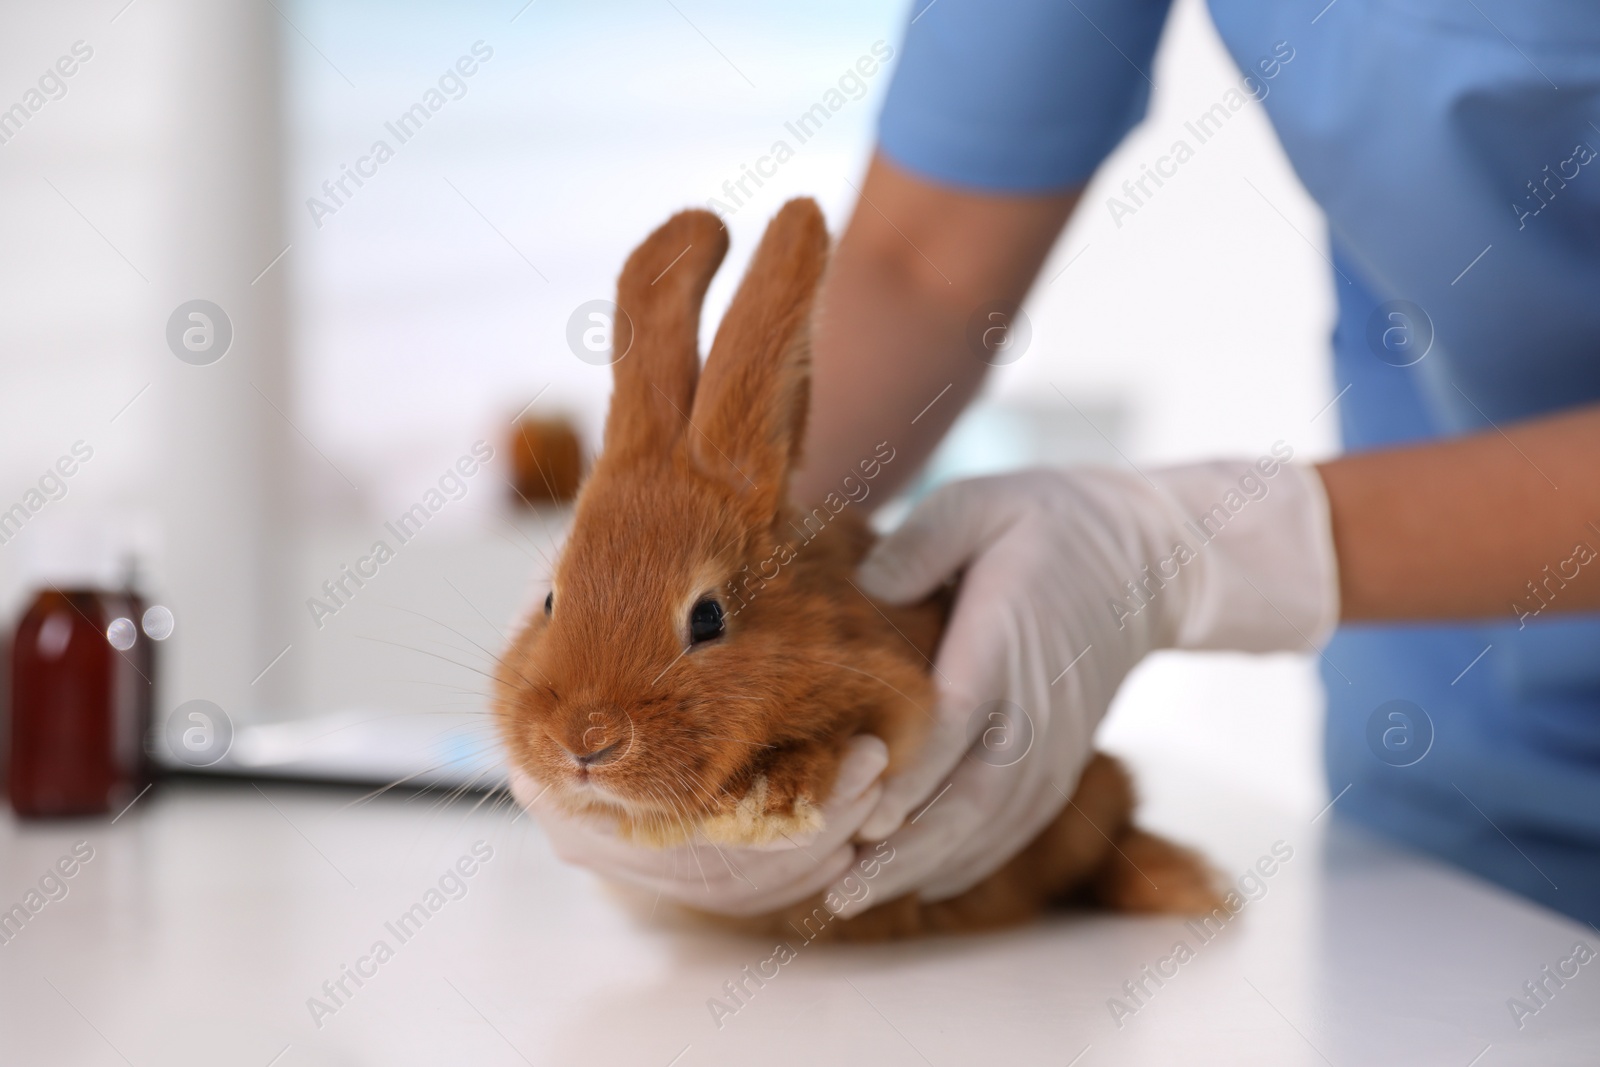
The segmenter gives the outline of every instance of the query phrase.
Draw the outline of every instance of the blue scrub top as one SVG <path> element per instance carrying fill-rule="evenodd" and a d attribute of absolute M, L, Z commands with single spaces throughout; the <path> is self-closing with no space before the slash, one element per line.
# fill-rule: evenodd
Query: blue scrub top
<path fill-rule="evenodd" d="M 1215 25 L 1242 72 L 1238 86 L 1264 106 L 1299 177 L 1328 215 L 1339 312 L 1332 347 L 1344 444 L 1351 451 L 1472 432 L 1600 398 L 1600 3 L 1577 0 L 1209 0 Z M 1518 617 L 1509 603 L 1502 617 L 1471 625 L 1345 626 L 1325 651 L 1326 768 L 1337 811 L 1571 915 L 1600 924 L 1600 620 L 1595 615 Z M 935 181 L 991 191 L 1039 192 L 1081 185 L 1147 109 L 1152 59 L 1170 0 L 917 0 L 879 126 L 880 148 L 896 164 Z M 1562 575 L 1600 565 L 1600 527 L 1572 531 L 1573 549 L 1552 560 L 1522 610 L 1560 602 Z M 1227 123 L 1219 111 L 1186 139 L 1192 151 Z M 1223 112 L 1255 105 L 1219 89 Z M 1085 201 L 1078 210 L 1117 210 Z"/>

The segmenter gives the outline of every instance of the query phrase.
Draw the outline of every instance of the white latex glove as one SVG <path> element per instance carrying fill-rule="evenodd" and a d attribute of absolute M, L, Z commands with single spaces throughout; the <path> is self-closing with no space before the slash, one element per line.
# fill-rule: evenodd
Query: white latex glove
<path fill-rule="evenodd" d="M 864 590 L 885 602 L 910 603 L 924 598 L 950 577 L 966 569 L 934 671 L 941 692 L 937 724 L 917 764 L 886 782 L 881 802 L 861 829 L 864 841 L 887 837 L 894 855 L 872 882 L 870 894 L 845 908 L 845 916 L 916 888 L 927 901 L 955 896 L 988 876 L 1029 843 L 1064 807 L 1092 750 L 1092 736 L 1125 676 L 1150 651 L 1167 648 L 1261 651 L 1314 649 L 1330 636 L 1338 615 L 1336 565 L 1325 494 L 1316 471 L 1266 458 L 1257 462 L 1217 462 L 1143 474 L 1107 469 L 1040 470 L 951 484 L 933 494 L 863 563 L 858 580 Z"/>
<path fill-rule="evenodd" d="M 859 736 L 851 740 L 831 798 L 822 806 L 823 828 L 811 837 L 782 840 L 761 848 L 737 849 L 702 843 L 661 850 L 628 842 L 597 820 L 571 816 L 557 808 L 534 781 L 513 768 L 510 783 L 514 797 L 541 823 L 560 859 L 674 901 L 712 912 L 738 916 L 763 914 L 802 900 L 840 879 L 856 860 L 852 837 L 883 796 L 880 777 L 888 762 L 887 747 L 877 737 Z"/>

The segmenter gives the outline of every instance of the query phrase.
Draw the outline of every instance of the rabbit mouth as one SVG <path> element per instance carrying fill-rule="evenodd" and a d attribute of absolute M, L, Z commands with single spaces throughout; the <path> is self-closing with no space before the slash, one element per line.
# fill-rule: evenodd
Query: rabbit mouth
<path fill-rule="evenodd" d="M 645 827 L 656 827 L 658 832 L 663 825 L 670 824 L 683 832 L 713 813 L 695 810 L 691 804 L 680 800 L 676 802 L 629 796 L 591 774 L 581 777 L 574 775 L 568 776 L 559 787 L 566 801 L 575 807 L 613 818 L 636 832 Z"/>
<path fill-rule="evenodd" d="M 610 788 L 594 774 L 580 769 L 568 775 L 563 783 L 564 791 L 574 799 L 587 804 L 600 804 L 631 813 L 638 809 L 637 803 Z"/>

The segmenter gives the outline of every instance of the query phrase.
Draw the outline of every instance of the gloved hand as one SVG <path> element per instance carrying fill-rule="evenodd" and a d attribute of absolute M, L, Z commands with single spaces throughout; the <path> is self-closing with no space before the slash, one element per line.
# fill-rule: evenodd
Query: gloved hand
<path fill-rule="evenodd" d="M 916 888 L 926 901 L 954 897 L 988 876 L 1029 843 L 1064 807 L 1090 754 L 1093 734 L 1126 674 L 1148 653 L 1156 649 L 1308 650 L 1328 639 L 1338 616 L 1336 564 L 1326 498 L 1317 472 L 1266 457 L 1257 462 L 1219 462 L 1141 473 L 1089 468 L 1031 471 L 952 484 L 932 494 L 861 566 L 858 583 L 879 600 L 917 602 L 964 568 L 960 591 L 936 660 L 935 679 L 941 690 L 937 724 L 917 764 L 886 783 L 876 809 L 861 828 L 862 840 L 887 838 L 894 851 L 865 896 L 845 907 L 846 916 Z"/>
<path fill-rule="evenodd" d="M 542 795 L 542 787 L 517 770 L 511 772 L 511 790 L 519 803 L 539 820 L 560 859 L 660 895 L 667 900 L 727 915 L 752 915 L 772 911 L 808 897 L 840 879 L 856 860 L 852 837 L 883 795 L 879 779 L 889 760 L 886 745 L 875 736 L 854 737 L 841 766 L 832 796 L 822 808 L 823 828 L 811 838 L 786 839 L 761 848 L 737 849 L 701 844 L 659 850 L 620 839 L 613 830 L 593 820 L 567 815 Z"/>

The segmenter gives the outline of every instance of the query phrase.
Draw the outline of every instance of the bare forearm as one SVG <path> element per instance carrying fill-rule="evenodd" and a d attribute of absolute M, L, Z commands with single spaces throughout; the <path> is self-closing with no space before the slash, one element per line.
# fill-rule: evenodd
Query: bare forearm
<path fill-rule="evenodd" d="M 1347 620 L 1519 617 L 1520 611 L 1545 613 L 1600 608 L 1600 408 L 1588 408 L 1453 440 L 1339 458 L 1319 468 L 1328 493 L 1339 565 L 1343 617 Z"/>
<path fill-rule="evenodd" d="M 881 500 L 911 479 L 980 385 L 988 366 L 967 342 L 967 324 L 979 307 L 994 300 L 1020 304 L 1078 198 L 1077 191 L 1045 196 L 973 194 L 920 180 L 878 157 L 867 171 L 860 201 L 839 245 L 823 289 L 814 336 L 812 405 L 805 450 L 791 493 L 801 503 L 821 500 L 886 442 L 896 451 L 894 461 L 881 467 L 872 489 Z M 1320 466 L 1329 497 L 1340 570 L 1342 613 L 1346 620 L 1468 618 L 1600 608 L 1600 407 L 1447 441 L 1344 457 Z"/>
<path fill-rule="evenodd" d="M 883 499 L 910 480 L 978 388 L 988 367 L 966 341 L 968 320 L 987 301 L 1021 302 L 1077 198 L 1076 193 L 1025 197 L 977 196 L 918 180 L 880 158 L 874 160 L 863 183 L 861 199 L 837 249 L 821 295 L 813 345 L 813 394 L 805 452 L 791 492 L 796 501 L 819 501 L 886 441 L 895 451 L 893 461 L 882 468 L 872 490 Z"/>
<path fill-rule="evenodd" d="M 797 501 L 814 502 L 839 489 L 841 480 L 882 441 L 894 449 L 894 458 L 877 477 L 872 491 L 885 499 L 911 479 L 981 383 L 985 366 L 962 351 L 960 314 L 953 301 L 924 283 L 893 271 L 875 269 L 872 253 L 859 252 L 848 243 L 854 226 L 841 245 L 825 287 L 813 343 L 813 393 L 808 438 L 792 494 Z"/>

